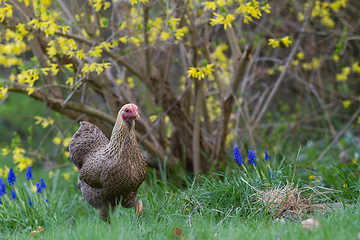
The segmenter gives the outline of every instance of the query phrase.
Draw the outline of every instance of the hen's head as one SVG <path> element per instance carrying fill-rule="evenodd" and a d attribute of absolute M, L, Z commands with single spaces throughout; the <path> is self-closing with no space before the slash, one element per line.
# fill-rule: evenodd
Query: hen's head
<path fill-rule="evenodd" d="M 138 114 L 137 107 L 135 104 L 130 104 L 132 103 L 124 105 L 121 109 L 120 108 L 119 114 L 125 122 L 126 121 L 131 121 L 137 118 L 140 118 L 140 115 Z"/>

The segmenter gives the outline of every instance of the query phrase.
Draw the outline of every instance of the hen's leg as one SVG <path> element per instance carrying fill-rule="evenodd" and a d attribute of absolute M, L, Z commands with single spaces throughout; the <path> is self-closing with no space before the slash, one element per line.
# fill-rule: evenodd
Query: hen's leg
<path fill-rule="evenodd" d="M 104 204 L 98 209 L 98 213 L 102 219 L 102 220 L 107 221 L 109 216 L 109 204 Z"/>
<path fill-rule="evenodd" d="M 105 221 L 109 220 L 110 205 L 108 202 L 107 204 L 103 204 L 98 210 L 98 213 L 103 220 Z M 112 204 L 111 205 L 111 214 L 113 214 L 114 213 L 116 209 L 116 205 Z"/>

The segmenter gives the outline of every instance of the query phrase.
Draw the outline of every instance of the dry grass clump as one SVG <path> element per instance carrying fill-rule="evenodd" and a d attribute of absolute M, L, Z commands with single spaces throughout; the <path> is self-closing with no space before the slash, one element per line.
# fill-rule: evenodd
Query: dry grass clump
<path fill-rule="evenodd" d="M 257 199 L 263 206 L 263 207 L 267 207 L 269 211 L 274 213 L 276 217 L 282 217 L 286 212 L 291 214 L 294 217 L 306 212 L 307 214 L 311 205 L 311 200 L 305 198 L 300 194 L 302 193 L 298 186 L 294 186 L 294 183 L 288 183 L 282 186 L 280 184 L 275 187 L 271 187 L 265 191 L 261 190 L 257 190 L 257 192 L 253 195 L 256 195 Z"/>
<path fill-rule="evenodd" d="M 279 218 L 283 217 L 287 218 L 291 217 L 293 219 L 301 219 L 303 214 L 310 214 L 317 210 L 318 211 L 322 212 L 329 209 L 335 209 L 340 203 L 326 204 L 315 204 L 313 199 L 318 199 L 318 197 L 329 199 L 329 195 L 333 195 L 336 190 L 325 188 L 320 186 L 300 188 L 299 185 L 295 185 L 292 183 L 287 182 L 286 185 L 279 184 L 278 186 L 272 187 L 269 186 L 266 190 L 260 190 L 252 186 L 246 182 L 246 183 L 257 192 L 251 196 L 256 198 L 257 203 L 261 204 L 263 206 L 257 211 L 262 211 L 263 209 L 267 209 L 269 213 L 273 213 L 275 218 Z M 310 197 L 304 198 L 304 192 L 309 192 L 310 190 L 311 194 L 306 194 Z"/>

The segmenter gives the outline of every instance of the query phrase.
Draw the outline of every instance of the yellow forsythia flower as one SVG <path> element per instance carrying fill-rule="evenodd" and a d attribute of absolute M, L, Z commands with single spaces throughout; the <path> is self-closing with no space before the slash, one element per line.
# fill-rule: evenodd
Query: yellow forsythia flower
<path fill-rule="evenodd" d="M 304 53 L 302 52 L 300 52 L 296 55 L 298 59 L 303 59 L 304 57 Z"/>
<path fill-rule="evenodd" d="M 5 97 L 8 90 L 9 89 L 5 88 L 0 87 L 0 99 L 3 99 Z"/>
<path fill-rule="evenodd" d="M 223 16 L 219 14 L 214 13 L 212 14 L 216 16 L 216 18 L 210 18 L 210 25 L 213 26 L 218 24 L 222 24 L 221 23 L 224 19 L 224 17 Z"/>
<path fill-rule="evenodd" d="M 153 122 L 157 120 L 157 115 L 153 115 L 149 117 L 150 121 Z"/>
<path fill-rule="evenodd" d="M 56 174 L 52 171 L 50 171 L 49 174 L 49 178 L 53 178 L 55 175 Z"/>
<path fill-rule="evenodd" d="M 130 89 L 133 89 L 135 86 L 135 84 L 132 77 L 128 77 L 127 80 L 128 84 Z"/>
<path fill-rule="evenodd" d="M 64 138 L 63 141 L 63 145 L 64 147 L 68 147 L 69 146 L 71 141 L 71 137 L 66 137 L 68 138 Z"/>
<path fill-rule="evenodd" d="M 352 66 L 354 72 L 356 72 L 360 73 L 360 68 L 359 63 L 357 60 Z"/>
<path fill-rule="evenodd" d="M 197 73 L 197 69 L 194 67 L 189 67 L 189 70 L 187 72 L 189 78 L 190 76 L 196 78 Z"/>
<path fill-rule="evenodd" d="M 140 40 L 134 37 L 130 37 L 129 41 L 133 43 L 137 46 L 141 45 L 140 44 Z"/>
<path fill-rule="evenodd" d="M 63 173 L 62 176 L 63 176 L 65 180 L 69 180 L 70 176 L 70 173 Z"/>
<path fill-rule="evenodd" d="M 211 2 L 207 1 L 205 3 L 201 3 L 202 5 L 206 5 L 205 6 L 204 10 L 210 9 L 210 10 L 214 11 L 216 10 L 216 6 L 215 2 Z"/>
<path fill-rule="evenodd" d="M 275 72 L 275 70 L 273 69 L 269 69 L 267 73 L 269 75 L 273 75 Z"/>
<path fill-rule="evenodd" d="M 71 85 L 69 86 L 73 86 L 74 82 L 74 81 L 73 77 L 69 77 L 67 81 L 64 83 Z"/>
<path fill-rule="evenodd" d="M 287 36 L 282 38 L 281 39 L 281 40 L 286 47 L 290 46 L 288 45 L 292 43 L 292 40 L 289 39 L 289 36 Z"/>
<path fill-rule="evenodd" d="M 124 44 L 128 43 L 127 42 L 127 36 L 122 36 L 124 37 L 119 38 L 119 42 L 120 41 Z"/>
<path fill-rule="evenodd" d="M 344 108 L 348 108 L 351 104 L 352 101 L 350 100 L 346 100 L 342 101 L 342 103 Z"/>
<path fill-rule="evenodd" d="M 54 144 L 59 145 L 60 144 L 62 139 L 60 137 L 56 137 L 53 139 L 53 143 L 56 143 Z"/>
<path fill-rule="evenodd" d="M 274 48 L 278 47 L 279 45 L 279 41 L 275 39 L 269 39 L 269 41 L 268 45 L 273 47 Z"/>
<path fill-rule="evenodd" d="M 294 60 L 290 63 L 294 66 L 298 66 L 299 65 L 299 61 L 298 60 Z"/>
<path fill-rule="evenodd" d="M 27 92 L 28 90 L 28 95 L 31 95 L 35 90 L 35 88 L 26 88 Z"/>
<path fill-rule="evenodd" d="M 170 33 L 168 32 L 161 32 L 160 37 L 160 38 L 162 41 L 166 41 L 170 36 Z"/>
<path fill-rule="evenodd" d="M 220 23 L 224 25 L 224 29 L 226 30 L 228 25 L 231 29 L 232 26 L 231 23 L 234 19 L 235 21 L 235 17 L 231 14 L 228 14 L 225 19 L 226 20 L 224 20 Z"/>

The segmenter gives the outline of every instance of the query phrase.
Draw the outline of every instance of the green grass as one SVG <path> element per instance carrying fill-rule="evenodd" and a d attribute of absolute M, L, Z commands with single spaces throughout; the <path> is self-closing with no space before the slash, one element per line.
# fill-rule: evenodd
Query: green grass
<path fill-rule="evenodd" d="M 43 234 L 39 234 L 36 238 L 49 239 L 126 239 L 173 239 L 173 228 L 181 228 L 186 239 L 240 239 L 275 239 L 279 238 L 286 239 L 354 239 L 358 233 L 360 213 L 352 208 L 342 209 L 325 215 L 319 215 L 320 227 L 314 232 L 310 232 L 303 229 L 300 223 L 289 220 L 284 223 L 274 223 L 268 220 L 264 217 L 259 217 L 245 223 L 243 218 L 235 213 L 226 219 L 223 223 L 216 227 L 218 223 L 218 219 L 210 214 L 194 214 L 192 217 L 192 225 L 190 228 L 186 222 L 189 216 L 176 212 L 177 206 L 164 206 L 163 210 L 156 211 L 148 209 L 145 217 L 138 219 L 134 216 L 133 211 L 129 211 L 121 209 L 117 210 L 112 220 L 110 227 L 108 223 L 103 222 L 94 216 L 94 212 L 77 217 L 76 220 L 72 220 L 57 226 L 46 226 Z M 28 239 L 27 233 L 15 232 L 10 234 L 6 237 L 15 238 Z"/>
<path fill-rule="evenodd" d="M 266 204 L 256 201 L 256 190 L 265 190 L 272 186 L 285 185 L 287 180 L 291 182 L 293 171 L 289 165 L 280 165 L 275 172 L 276 179 L 259 178 L 256 172 L 248 167 L 250 175 L 245 175 L 242 170 L 235 170 L 225 173 L 212 173 L 184 183 L 188 188 L 177 188 L 166 180 L 166 173 L 162 170 L 158 176 L 155 171 L 150 169 L 145 183 L 140 187 L 138 197 L 145 205 L 145 214 L 137 219 L 134 213 L 134 209 L 126 209 L 119 207 L 111 218 L 111 225 L 100 220 L 95 210 L 84 201 L 76 185 L 76 174 L 72 175 L 70 180 L 66 181 L 59 172 L 52 180 L 48 180 L 48 186 L 47 191 L 49 202 L 47 206 L 43 200 L 43 209 L 33 206 L 33 211 L 37 211 L 42 214 L 33 216 L 24 214 L 19 217 L 14 213 L 12 222 L 2 220 L 0 237 L 12 239 L 28 239 L 31 231 L 35 230 L 39 224 L 45 230 L 33 239 L 144 239 L 174 239 L 173 234 L 175 228 L 180 228 L 184 235 L 184 239 L 276 239 L 355 239 L 358 233 L 360 214 L 358 210 L 358 191 L 349 190 L 350 198 L 340 192 L 329 196 L 317 195 L 314 201 L 329 203 L 335 200 L 341 200 L 351 204 L 344 209 L 339 207 L 336 211 L 330 210 L 325 213 L 312 213 L 320 220 L 320 226 L 316 231 L 312 232 L 303 229 L 300 222 L 311 216 L 304 214 L 300 217 L 286 218 L 284 223 L 276 222 L 274 215 Z M 301 189 L 310 185 L 316 185 L 305 180 L 309 173 L 305 171 L 296 171 L 294 183 Z M 17 185 L 19 189 L 26 189 L 23 184 L 27 180 L 18 177 Z M 358 180 L 351 183 L 353 188 L 358 189 Z M 339 173 L 345 174 L 348 168 L 338 169 Z M 33 193 L 27 192 L 25 197 Z M 191 221 L 191 227 L 189 223 L 189 214 Z M 259 167 L 260 171 L 265 165 Z"/>

